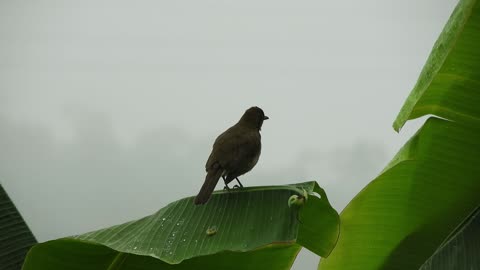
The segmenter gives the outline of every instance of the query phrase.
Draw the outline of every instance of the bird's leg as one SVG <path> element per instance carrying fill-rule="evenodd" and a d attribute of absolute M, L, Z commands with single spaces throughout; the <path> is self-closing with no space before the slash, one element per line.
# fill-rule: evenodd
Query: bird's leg
<path fill-rule="evenodd" d="M 238 177 L 234 178 L 236 179 L 240 187 L 243 188 L 243 186 L 241 182 L 239 181 Z"/>
<path fill-rule="evenodd" d="M 230 191 L 230 189 L 226 181 L 226 177 L 224 176 L 222 176 L 222 180 L 223 179 L 225 184 L 224 189 L 225 190 Z"/>
<path fill-rule="evenodd" d="M 234 185 L 233 189 L 234 188 L 243 188 L 243 186 L 239 180 L 237 176 L 235 179 L 236 179 L 239 185 Z"/>

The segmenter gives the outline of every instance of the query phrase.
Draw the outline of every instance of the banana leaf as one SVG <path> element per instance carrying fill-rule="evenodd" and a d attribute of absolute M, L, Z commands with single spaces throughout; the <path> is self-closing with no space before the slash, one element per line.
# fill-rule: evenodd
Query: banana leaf
<path fill-rule="evenodd" d="M 319 269 L 325 270 L 374 269 L 418 269 L 435 251 L 443 241 L 480 203 L 480 165 L 480 129 L 436 118 L 430 118 L 418 132 L 407 143 L 382 173 L 357 195 L 341 213 L 341 229 L 339 241 L 331 255 L 320 262 Z"/>
<path fill-rule="evenodd" d="M 228 192 L 222 191 L 214 193 L 207 205 L 195 206 L 191 197 L 171 203 L 154 214 L 138 220 L 81 235 L 59 239 L 35 245 L 29 252 L 23 270 L 40 269 L 214 269 L 289 269 L 302 246 L 321 256 L 327 257 L 335 245 L 339 235 L 339 218 L 337 212 L 332 208 L 324 191 L 314 181 L 286 186 L 252 187 Z M 293 204 L 289 205 L 290 198 L 297 198 Z"/>
<path fill-rule="evenodd" d="M 467 124 L 480 125 L 480 19 L 480 3 L 476 0 L 460 0 L 435 44 L 427 61 L 413 90 L 405 102 L 393 125 L 394 129 L 398 131 L 408 119 L 412 119 L 431 114 L 454 121 Z"/>
<path fill-rule="evenodd" d="M 419 270 L 437 270 L 466 269 L 480 269 L 480 207 L 477 208 L 451 235 L 423 265 Z"/>
<path fill-rule="evenodd" d="M 26 255 L 31 246 L 37 243 L 35 238 L 12 201 L 2 186 L 0 184 L 0 269 L 5 270 L 20 270 Z"/>
<path fill-rule="evenodd" d="M 480 165 L 480 86 L 480 51 L 477 46 L 480 42 L 480 6 L 477 0 L 460 0 L 434 47 L 415 86 L 396 119 L 393 126 L 398 131 L 407 120 L 430 114 L 448 119 L 429 118 L 423 126 L 405 145 L 381 173 L 354 198 L 341 214 L 342 227 L 339 242 L 329 258 L 320 260 L 319 269 L 325 270 L 344 269 L 419 269 L 436 251 L 461 222 L 465 220 L 480 203 Z"/>

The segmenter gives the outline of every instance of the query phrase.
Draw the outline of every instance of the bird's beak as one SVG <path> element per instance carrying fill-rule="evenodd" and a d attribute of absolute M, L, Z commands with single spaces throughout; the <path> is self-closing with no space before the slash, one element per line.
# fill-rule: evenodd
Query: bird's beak
<path fill-rule="evenodd" d="M 264 116 L 264 120 L 268 120 L 270 118 L 268 116 Z"/>

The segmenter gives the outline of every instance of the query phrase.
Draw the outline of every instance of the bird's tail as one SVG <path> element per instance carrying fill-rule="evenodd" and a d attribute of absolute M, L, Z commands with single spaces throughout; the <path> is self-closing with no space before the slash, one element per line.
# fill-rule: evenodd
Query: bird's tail
<path fill-rule="evenodd" d="M 220 168 L 216 168 L 209 171 L 208 172 L 204 183 L 201 188 L 201 189 L 198 194 L 195 198 L 194 203 L 197 205 L 206 203 L 209 199 L 214 190 L 217 183 L 223 172 L 224 171 Z"/>

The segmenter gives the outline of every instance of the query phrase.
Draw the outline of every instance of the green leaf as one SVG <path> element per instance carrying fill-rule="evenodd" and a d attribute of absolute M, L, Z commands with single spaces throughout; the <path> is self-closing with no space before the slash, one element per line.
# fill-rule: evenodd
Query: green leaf
<path fill-rule="evenodd" d="M 375 269 L 418 269 L 432 254 L 455 227 L 480 204 L 480 150 L 479 129 L 431 117 L 413 138 L 404 146 L 385 171 L 375 179 L 354 198 L 341 214 L 341 230 L 338 244 L 330 256 L 320 261 L 320 270 Z"/>
<path fill-rule="evenodd" d="M 332 208 L 324 191 L 314 181 L 288 186 L 253 187 L 229 192 L 225 191 L 215 192 L 207 205 L 195 206 L 191 197 L 171 203 L 154 214 L 138 220 L 77 236 L 52 241 L 36 245 L 29 251 L 23 270 L 39 269 L 233 269 L 289 269 L 302 245 L 321 256 L 328 256 L 336 243 L 339 231 L 339 218 L 337 212 Z M 287 203 L 291 195 L 303 195 L 305 190 L 309 195 L 304 205 L 290 208 Z"/>
<path fill-rule="evenodd" d="M 424 264 L 419 270 L 440 270 L 463 269 L 480 269 L 480 207 L 478 207 L 441 246 L 437 250 Z"/>
<path fill-rule="evenodd" d="M 25 256 L 29 248 L 37 242 L 35 238 L 6 192 L 0 184 L 0 262 L 0 268 L 3 270 L 14 270 L 21 269 Z"/>
<path fill-rule="evenodd" d="M 462 0 L 458 4 L 435 44 L 429 57 L 414 88 L 404 104 L 393 125 L 395 130 L 400 130 L 407 120 L 417 118 L 425 115 L 432 114 L 451 120 L 462 123 L 480 125 L 480 119 L 480 42 L 480 5 L 478 0 Z"/>

